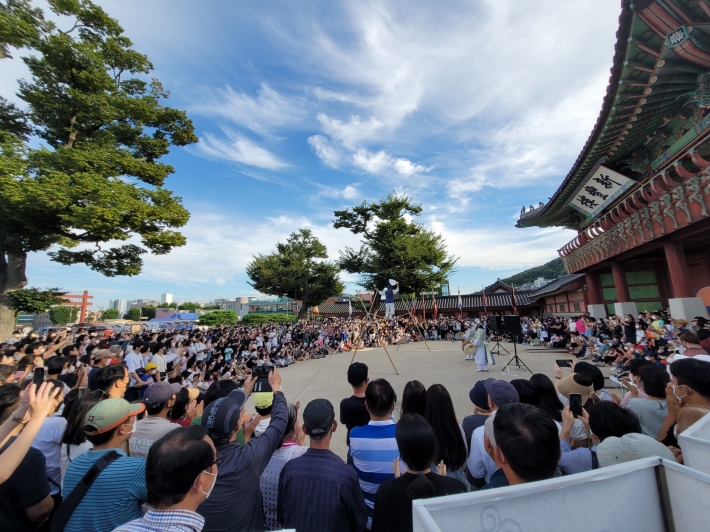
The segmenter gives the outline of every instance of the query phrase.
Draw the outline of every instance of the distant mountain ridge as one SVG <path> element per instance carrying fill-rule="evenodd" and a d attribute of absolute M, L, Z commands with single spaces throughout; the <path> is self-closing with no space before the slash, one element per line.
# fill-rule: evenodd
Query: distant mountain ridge
<path fill-rule="evenodd" d="M 504 279 L 500 279 L 503 283 L 509 284 L 520 285 L 534 281 L 541 277 L 552 280 L 568 274 L 561 258 L 557 258 L 543 265 L 531 268 L 519 273 Z"/>

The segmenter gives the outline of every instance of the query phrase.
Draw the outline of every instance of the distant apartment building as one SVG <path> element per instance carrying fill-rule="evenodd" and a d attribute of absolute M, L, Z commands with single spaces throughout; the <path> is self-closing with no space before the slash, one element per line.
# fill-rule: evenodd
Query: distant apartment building
<path fill-rule="evenodd" d="M 147 299 L 137 299 L 128 301 L 128 308 L 141 308 L 147 306 L 156 306 L 161 303 L 157 300 Z"/>
<path fill-rule="evenodd" d="M 127 300 L 123 299 L 114 299 L 109 301 L 108 308 L 112 308 L 117 310 L 120 317 L 124 315 L 128 309 L 128 304 Z"/>
<path fill-rule="evenodd" d="M 43 314 L 34 314 L 32 322 L 32 328 L 35 330 L 53 326 L 53 324 L 50 318 L 48 312 Z"/>
<path fill-rule="evenodd" d="M 163 293 L 165 294 L 161 294 L 161 298 L 160 303 L 163 304 L 169 304 L 173 302 L 173 294 L 167 293 Z"/>

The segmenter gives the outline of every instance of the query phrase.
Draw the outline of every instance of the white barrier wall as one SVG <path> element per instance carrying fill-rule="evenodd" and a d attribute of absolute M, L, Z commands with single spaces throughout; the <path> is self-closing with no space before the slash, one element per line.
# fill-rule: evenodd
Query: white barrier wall
<path fill-rule="evenodd" d="M 680 465 L 656 458 L 649 458 L 588 472 L 522 485 L 425 500 L 413 501 L 414 532 L 567 532 L 574 530 L 589 532 L 624 531 L 642 532 L 690 531 L 707 530 L 707 502 L 710 498 L 710 476 Z"/>
<path fill-rule="evenodd" d="M 708 414 L 678 436 L 678 440 L 683 453 L 683 460 L 685 465 L 694 469 L 710 474 L 710 414 Z"/>

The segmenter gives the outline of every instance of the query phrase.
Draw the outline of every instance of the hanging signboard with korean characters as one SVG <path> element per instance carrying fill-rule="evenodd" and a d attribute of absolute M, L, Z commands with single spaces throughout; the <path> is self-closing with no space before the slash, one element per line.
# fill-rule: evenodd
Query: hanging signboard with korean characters
<path fill-rule="evenodd" d="M 581 185 L 577 188 L 570 201 L 570 206 L 591 218 L 595 218 L 602 210 L 612 203 L 623 193 L 637 182 L 600 164 L 596 164 Z"/>

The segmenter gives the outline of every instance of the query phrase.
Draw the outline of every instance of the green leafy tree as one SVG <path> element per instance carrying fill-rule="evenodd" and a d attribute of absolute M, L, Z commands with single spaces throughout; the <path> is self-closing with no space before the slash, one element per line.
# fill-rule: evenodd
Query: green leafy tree
<path fill-rule="evenodd" d="M 198 325 L 212 326 L 229 325 L 234 325 L 237 321 L 237 316 L 235 312 L 231 310 L 219 310 L 204 314 L 199 318 Z"/>
<path fill-rule="evenodd" d="M 16 313 L 23 312 L 34 314 L 42 314 L 48 311 L 48 309 L 56 305 L 60 305 L 66 301 L 62 296 L 65 292 L 59 288 L 47 288 L 43 290 L 33 287 L 10 292 L 8 295 L 11 302 L 11 307 Z"/>
<path fill-rule="evenodd" d="M 500 279 L 503 283 L 518 285 L 528 283 L 536 280 L 541 277 L 552 280 L 556 279 L 568 273 L 561 258 L 557 258 L 540 266 L 534 267 L 504 279 Z"/>
<path fill-rule="evenodd" d="M 401 292 L 418 294 L 423 291 L 431 291 L 447 282 L 448 277 L 456 271 L 457 258 L 449 254 L 442 236 L 427 229 L 421 223 L 407 220 L 421 214 L 422 206 L 412 203 L 412 198 L 390 194 L 384 200 L 371 204 L 364 202 L 359 206 L 335 212 L 334 228 L 346 228 L 356 235 L 362 235 L 362 246 L 357 251 L 349 247 L 340 252 L 339 265 L 343 270 L 360 275 L 359 284 L 370 291 L 379 290 L 386 286 L 390 278 L 398 281 Z"/>
<path fill-rule="evenodd" d="M 162 303 L 158 304 L 156 308 L 169 308 L 178 309 L 176 301 L 171 303 Z"/>
<path fill-rule="evenodd" d="M 328 298 L 341 293 L 345 288 L 339 277 L 339 265 L 325 261 L 327 257 L 327 248 L 307 229 L 300 229 L 290 235 L 286 243 L 278 243 L 276 252 L 266 255 L 259 254 L 246 266 L 246 272 L 251 280 L 250 285 L 262 293 L 283 297 L 293 297 L 304 302 L 297 318 L 302 320 L 307 314 L 308 308 L 318 305 Z"/>
<path fill-rule="evenodd" d="M 186 302 L 181 304 L 177 307 L 179 311 L 180 310 L 186 310 L 190 312 L 193 312 L 198 309 L 203 308 L 197 303 L 190 302 Z"/>
<path fill-rule="evenodd" d="M 118 309 L 114 308 L 109 308 L 102 312 L 102 318 L 103 320 L 112 319 L 117 319 L 119 318 L 119 314 Z"/>
<path fill-rule="evenodd" d="M 269 314 L 249 313 L 242 318 L 241 322 L 248 325 L 260 325 L 268 323 L 292 323 L 296 321 L 296 315 L 278 314 Z"/>
<path fill-rule="evenodd" d="M 125 315 L 125 319 L 127 319 L 133 321 L 140 321 L 141 317 L 141 309 L 136 307 L 135 307 L 128 310 Z"/>
<path fill-rule="evenodd" d="M 32 78 L 20 80 L 18 96 L 27 103 L 28 128 L 42 141 L 38 148 L 24 143 L 22 131 L 0 130 L 0 339 L 9 336 L 14 322 L 8 294 L 27 285 L 25 270 L 28 252 L 47 251 L 53 260 L 66 265 L 83 264 L 107 276 L 140 274 L 143 253 L 166 254 L 174 247 L 185 245 L 185 237 L 174 229 L 184 226 L 190 216 L 177 196 L 163 186 L 166 178 L 176 170 L 172 166 L 159 162 L 172 145 L 183 146 L 197 141 L 192 123 L 184 112 L 164 105 L 169 94 L 157 79 L 147 78 L 153 67 L 146 56 L 136 51 L 118 23 L 88 0 L 47 0 L 58 21 L 48 25 L 36 23 L 38 37 L 29 40 L 33 53 L 23 58 Z M 23 117 L 15 115 L 15 122 L 22 125 Z M 126 244 L 127 239 L 141 242 Z"/>
<path fill-rule="evenodd" d="M 78 308 L 73 306 L 55 306 L 49 309 L 49 317 L 53 325 L 64 325 L 76 322 L 78 314 Z"/>
<path fill-rule="evenodd" d="M 149 319 L 154 319 L 156 316 L 156 312 L 157 310 L 155 306 L 150 305 L 146 305 L 142 307 L 142 314 L 143 316 L 148 318 Z"/>
<path fill-rule="evenodd" d="M 42 9 L 32 8 L 29 0 L 8 0 L 0 3 L 0 59 L 11 58 L 9 47 L 22 48 L 30 46 L 38 40 L 40 34 L 52 26 L 44 20 Z"/>

